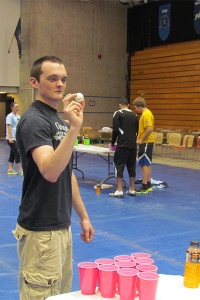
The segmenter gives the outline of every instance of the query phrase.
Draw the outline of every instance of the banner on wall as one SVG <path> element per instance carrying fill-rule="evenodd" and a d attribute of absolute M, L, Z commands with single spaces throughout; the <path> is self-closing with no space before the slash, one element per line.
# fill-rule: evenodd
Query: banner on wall
<path fill-rule="evenodd" d="M 15 34 L 16 42 L 17 40 L 18 50 L 19 58 L 21 58 L 21 18 L 19 18 L 15 31 L 14 36 Z"/>
<path fill-rule="evenodd" d="M 200 35 L 200 0 L 194 0 L 194 29 L 197 34 Z"/>
<path fill-rule="evenodd" d="M 170 33 L 170 22 L 171 8 L 171 4 L 167 4 L 159 6 L 159 36 L 162 41 L 165 41 L 168 37 Z"/>
<path fill-rule="evenodd" d="M 17 43 L 18 49 L 18 53 L 20 60 L 21 58 L 21 17 L 20 17 L 17 24 L 16 28 L 11 41 L 10 46 L 8 50 L 8 53 L 10 53 L 12 45 L 14 38 L 15 36 Z"/>

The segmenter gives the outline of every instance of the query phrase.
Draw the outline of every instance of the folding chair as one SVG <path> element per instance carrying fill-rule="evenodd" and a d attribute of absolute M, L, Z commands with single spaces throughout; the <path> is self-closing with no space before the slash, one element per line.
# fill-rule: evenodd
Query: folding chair
<path fill-rule="evenodd" d="M 189 148 L 192 148 L 194 137 L 193 135 L 185 135 L 183 139 L 183 145 L 181 146 L 173 146 L 172 148 L 176 150 L 179 150 L 179 155 L 180 155 L 182 150 L 186 150 Z M 186 151 L 185 152 L 186 155 Z"/>

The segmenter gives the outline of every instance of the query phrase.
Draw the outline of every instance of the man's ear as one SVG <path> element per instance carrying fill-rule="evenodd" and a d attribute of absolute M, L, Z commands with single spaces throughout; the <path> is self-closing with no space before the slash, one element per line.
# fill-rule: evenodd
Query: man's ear
<path fill-rule="evenodd" d="M 37 89 L 37 86 L 38 82 L 36 78 L 35 77 L 31 77 L 30 79 L 30 83 L 33 88 Z"/>

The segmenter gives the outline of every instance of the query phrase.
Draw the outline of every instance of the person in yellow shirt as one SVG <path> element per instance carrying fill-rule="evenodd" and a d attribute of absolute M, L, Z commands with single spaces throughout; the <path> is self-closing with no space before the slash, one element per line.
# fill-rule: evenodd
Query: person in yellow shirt
<path fill-rule="evenodd" d="M 139 145 L 138 160 L 142 170 L 142 185 L 137 189 L 135 189 L 136 193 L 147 193 L 151 191 L 153 191 L 153 189 L 151 185 L 151 166 L 152 156 L 154 141 L 153 129 L 154 125 L 154 117 L 151 111 L 146 107 L 146 103 L 145 99 L 141 97 L 137 97 L 133 102 L 134 107 L 135 111 L 142 115 L 141 116 L 139 122 L 139 130 L 138 134 L 137 143 Z"/>

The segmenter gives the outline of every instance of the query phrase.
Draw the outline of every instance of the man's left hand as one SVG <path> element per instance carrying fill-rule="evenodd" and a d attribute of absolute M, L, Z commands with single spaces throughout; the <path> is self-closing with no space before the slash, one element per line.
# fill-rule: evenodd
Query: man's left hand
<path fill-rule="evenodd" d="M 88 243 L 93 240 L 94 232 L 94 230 L 89 220 L 89 219 L 85 220 L 81 222 L 82 233 L 80 235 L 81 239 L 86 243 Z"/>

